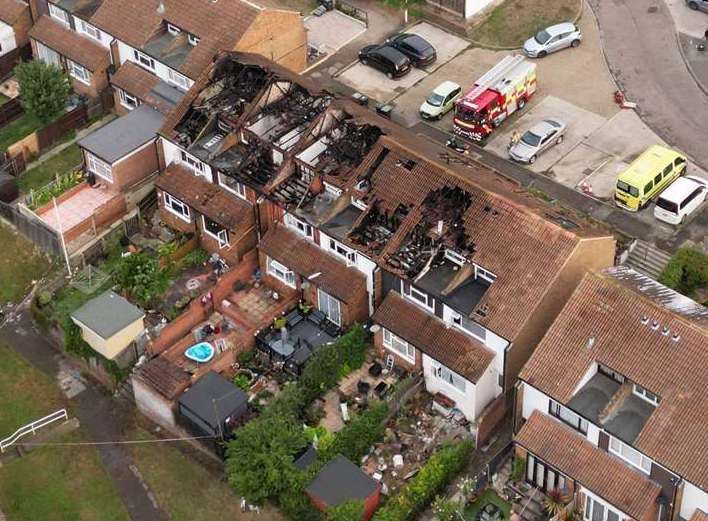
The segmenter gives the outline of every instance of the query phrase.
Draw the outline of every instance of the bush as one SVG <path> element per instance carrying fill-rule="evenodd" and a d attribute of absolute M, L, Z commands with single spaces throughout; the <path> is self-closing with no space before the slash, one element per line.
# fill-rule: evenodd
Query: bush
<path fill-rule="evenodd" d="M 364 513 L 364 503 L 360 500 L 350 500 L 335 507 L 329 508 L 326 514 L 326 519 L 329 521 L 361 521 Z"/>
<path fill-rule="evenodd" d="M 14 73 L 18 80 L 22 106 L 25 111 L 39 119 L 43 123 L 48 123 L 64 112 L 71 89 L 69 78 L 59 67 L 36 60 L 19 63 L 15 68 Z"/>
<path fill-rule="evenodd" d="M 432 456 L 416 476 L 409 481 L 402 490 L 374 515 L 374 521 L 404 521 L 413 518 L 427 507 L 437 494 L 442 491 L 467 463 L 473 448 L 472 441 L 464 441 L 459 443 L 445 445 Z"/>
<path fill-rule="evenodd" d="M 523 458 L 515 457 L 513 461 L 512 472 L 510 477 L 514 481 L 519 481 L 523 479 L 525 475 L 526 467 L 526 463 Z"/>
<path fill-rule="evenodd" d="M 233 378 L 233 383 L 239 388 L 246 392 L 248 392 L 251 386 L 250 379 L 246 374 L 240 373 Z"/>
<path fill-rule="evenodd" d="M 84 174 L 80 171 L 74 171 L 60 175 L 56 177 L 54 183 L 45 186 L 33 192 L 31 204 L 32 209 L 36 209 L 51 201 L 55 197 L 57 197 L 80 183 L 84 181 Z"/>
<path fill-rule="evenodd" d="M 180 262 L 183 269 L 202 265 L 207 262 L 209 258 L 209 254 L 205 250 L 201 248 L 196 248 L 196 249 L 188 253 L 184 256 Z"/>
<path fill-rule="evenodd" d="M 114 275 L 115 281 L 124 289 L 143 307 L 150 307 L 153 301 L 165 291 L 169 284 L 169 278 L 166 270 L 160 268 L 158 260 L 144 253 L 138 253 L 121 258 L 117 263 Z"/>
<path fill-rule="evenodd" d="M 320 451 L 321 460 L 328 461 L 341 454 L 356 463 L 367 453 L 372 445 L 383 437 L 385 427 L 383 423 L 388 413 L 388 405 L 383 402 L 377 402 L 355 417 L 340 431 L 336 434 L 333 443 L 326 449 Z"/>
<path fill-rule="evenodd" d="M 693 295 L 696 289 L 704 287 L 708 284 L 708 257 L 700 250 L 693 248 L 680 248 L 673 256 L 659 277 L 659 282 L 689 297 Z"/>

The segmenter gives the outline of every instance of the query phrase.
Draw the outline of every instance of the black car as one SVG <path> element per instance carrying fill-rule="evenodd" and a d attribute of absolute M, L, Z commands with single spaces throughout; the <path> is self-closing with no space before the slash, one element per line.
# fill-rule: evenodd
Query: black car
<path fill-rule="evenodd" d="M 419 67 L 424 67 L 430 65 L 436 61 L 437 57 L 435 48 L 427 41 L 418 35 L 410 33 L 401 33 L 386 41 L 387 44 L 393 47 L 408 57 L 414 66 Z"/>
<path fill-rule="evenodd" d="M 382 45 L 369 45 L 361 49 L 359 53 L 359 59 L 362 64 L 371 66 L 383 72 L 390 78 L 398 78 L 403 76 L 410 71 L 411 64 L 409 58 L 391 46 L 384 44 Z"/>

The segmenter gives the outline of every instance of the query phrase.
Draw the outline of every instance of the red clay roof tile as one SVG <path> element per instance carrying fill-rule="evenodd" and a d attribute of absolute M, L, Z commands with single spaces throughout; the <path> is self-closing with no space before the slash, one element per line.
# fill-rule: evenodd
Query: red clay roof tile
<path fill-rule="evenodd" d="M 93 72 L 103 65 L 107 65 L 109 61 L 109 50 L 90 39 L 68 29 L 44 14 L 32 28 L 29 33 L 30 37 L 40 42 L 73 61 L 85 67 L 90 71 Z"/>

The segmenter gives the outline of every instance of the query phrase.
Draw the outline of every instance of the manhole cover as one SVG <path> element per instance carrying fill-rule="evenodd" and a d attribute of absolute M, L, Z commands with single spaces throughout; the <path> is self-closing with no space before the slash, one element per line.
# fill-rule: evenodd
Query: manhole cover
<path fill-rule="evenodd" d="M 590 168 L 587 168 L 583 170 L 583 174 L 584 176 L 588 176 L 592 174 L 594 171 L 594 170 Z"/>
<path fill-rule="evenodd" d="M 193 278 L 188 280 L 186 284 L 186 288 L 191 291 L 197 289 L 201 286 L 201 282 L 197 279 Z"/>
<path fill-rule="evenodd" d="M 648 8 L 648 12 L 651 13 L 656 13 L 658 10 L 658 6 L 651 6 Z"/>

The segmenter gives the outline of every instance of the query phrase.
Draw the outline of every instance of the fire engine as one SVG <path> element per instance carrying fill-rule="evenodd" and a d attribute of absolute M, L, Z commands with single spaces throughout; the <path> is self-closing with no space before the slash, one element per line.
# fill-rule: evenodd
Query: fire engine
<path fill-rule="evenodd" d="M 475 83 L 473 88 L 456 102 L 455 107 L 454 125 L 453 129 L 455 133 L 474 140 L 479 141 L 486 139 L 501 122 L 518 109 L 522 109 L 528 100 L 536 90 L 536 65 L 522 56 L 513 55 L 506 57 L 485 74 Z"/>

